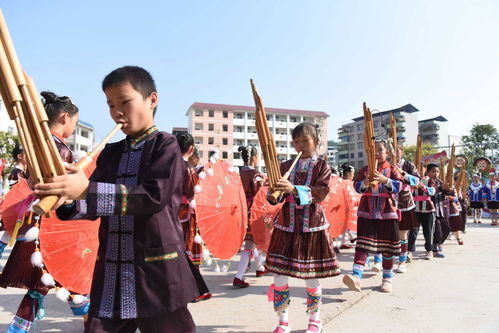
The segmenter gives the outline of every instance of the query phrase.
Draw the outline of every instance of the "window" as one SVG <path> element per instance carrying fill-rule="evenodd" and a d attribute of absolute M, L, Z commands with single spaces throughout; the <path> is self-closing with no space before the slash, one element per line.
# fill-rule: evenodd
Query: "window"
<path fill-rule="evenodd" d="M 222 144 L 224 145 L 228 145 L 228 139 L 227 138 L 223 138 L 222 140 Z"/>
<path fill-rule="evenodd" d="M 209 110 L 209 117 L 214 117 L 214 110 Z"/>
<path fill-rule="evenodd" d="M 234 153 L 233 156 L 234 159 L 241 159 L 241 155 L 238 151 L 238 153 Z"/>
<path fill-rule="evenodd" d="M 242 113 L 236 113 L 235 115 L 236 119 L 243 119 L 244 117 Z"/>
<path fill-rule="evenodd" d="M 214 138 L 212 137 L 208 137 L 208 144 L 214 144 Z"/>
<path fill-rule="evenodd" d="M 195 130 L 200 131 L 204 130 L 203 129 L 203 123 L 195 123 Z"/>
<path fill-rule="evenodd" d="M 203 137 L 195 137 L 194 140 L 196 145 L 200 145 L 203 144 Z"/>
<path fill-rule="evenodd" d="M 195 116 L 199 117 L 203 116 L 203 110 L 195 110 Z"/>
<path fill-rule="evenodd" d="M 202 158 L 203 158 L 203 151 L 200 150 L 199 153 L 199 157 Z"/>
<path fill-rule="evenodd" d="M 224 159 L 228 159 L 228 152 L 224 151 L 222 153 L 222 158 Z"/>
<path fill-rule="evenodd" d="M 244 141 L 240 139 L 237 139 L 235 145 L 240 146 L 244 144 Z"/>
<path fill-rule="evenodd" d="M 228 125 L 227 124 L 223 124 L 223 130 L 224 132 L 228 132 Z"/>
<path fill-rule="evenodd" d="M 354 153 L 350 153 L 350 157 L 352 160 L 355 156 L 355 154 Z"/>
<path fill-rule="evenodd" d="M 363 158 L 363 152 L 358 152 L 358 158 Z"/>
<path fill-rule="evenodd" d="M 363 140 L 363 134 L 357 134 L 357 140 Z"/>
<path fill-rule="evenodd" d="M 81 136 L 85 138 L 88 138 L 89 136 L 89 132 L 85 130 L 82 130 L 81 132 Z"/>
<path fill-rule="evenodd" d="M 297 118 L 295 117 L 290 117 L 290 122 L 297 122 Z"/>
<path fill-rule="evenodd" d="M 243 127 L 239 126 L 238 126 L 234 129 L 237 129 L 234 131 L 239 132 L 243 132 Z"/>
<path fill-rule="evenodd" d="M 208 129 L 210 131 L 214 131 L 214 124 L 209 124 Z"/>
<path fill-rule="evenodd" d="M 228 118 L 228 112 L 227 111 L 223 111 L 223 118 Z"/>
<path fill-rule="evenodd" d="M 363 143 L 358 143 L 357 146 L 358 149 L 364 149 Z"/>
<path fill-rule="evenodd" d="M 363 127 L 363 125 L 362 124 L 358 124 L 357 127 L 357 131 L 362 131 Z"/>
<path fill-rule="evenodd" d="M 355 143 L 354 145 L 353 143 L 349 145 L 349 149 L 352 150 L 356 149 L 355 148 Z"/>
<path fill-rule="evenodd" d="M 357 164 L 357 168 L 360 169 L 363 167 L 364 167 L 364 165 L 363 161 L 358 161 Z"/>

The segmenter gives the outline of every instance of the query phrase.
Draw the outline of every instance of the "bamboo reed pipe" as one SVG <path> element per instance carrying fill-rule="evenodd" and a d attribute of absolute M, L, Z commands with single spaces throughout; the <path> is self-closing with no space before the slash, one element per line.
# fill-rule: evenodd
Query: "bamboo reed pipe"
<path fill-rule="evenodd" d="M 274 191 L 270 193 L 269 194 L 267 200 L 273 204 L 277 204 L 282 194 L 282 191 Z M 287 172 L 281 178 L 286 180 L 289 178 L 290 174 L 298 161 L 300 158 L 303 152 L 299 152 L 297 156 L 295 158 L 293 162 Z"/>

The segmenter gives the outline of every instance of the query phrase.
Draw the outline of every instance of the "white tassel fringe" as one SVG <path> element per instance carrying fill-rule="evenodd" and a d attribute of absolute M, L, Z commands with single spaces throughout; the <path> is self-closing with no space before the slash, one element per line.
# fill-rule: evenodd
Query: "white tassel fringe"
<path fill-rule="evenodd" d="M 202 191 L 202 187 L 200 185 L 196 185 L 194 188 L 194 192 L 197 193 L 201 192 Z"/>
<path fill-rule="evenodd" d="M 36 226 L 34 226 L 28 230 L 25 235 L 25 241 L 30 242 L 34 241 L 38 238 L 39 234 L 39 228 Z"/>
<path fill-rule="evenodd" d="M 209 176 L 213 176 L 214 172 L 214 170 L 212 169 L 208 169 L 207 173 Z"/>
<path fill-rule="evenodd" d="M 196 207 L 196 200 L 194 199 L 189 203 L 189 206 L 191 209 L 195 209 Z"/>
<path fill-rule="evenodd" d="M 86 297 L 82 295 L 76 294 L 77 295 L 73 295 L 72 300 L 74 304 L 81 304 L 86 301 L 87 301 L 87 297 Z"/>
<path fill-rule="evenodd" d="M 198 244 L 202 244 L 203 242 L 202 238 L 199 234 L 194 237 L 194 242 Z"/>
<path fill-rule="evenodd" d="M 43 267 L 43 260 L 42 255 L 40 251 L 36 251 L 32 254 L 31 258 L 31 262 L 33 266 L 41 268 Z"/>
<path fill-rule="evenodd" d="M 70 292 L 67 289 L 63 288 L 59 288 L 56 292 L 56 297 L 60 300 L 64 302 L 66 302 L 70 296 Z"/>
<path fill-rule="evenodd" d="M 202 252 L 202 257 L 204 261 L 208 261 L 209 258 L 210 260 L 210 253 L 208 249 L 204 248 Z"/>
<path fill-rule="evenodd" d="M 41 277 L 41 281 L 44 285 L 49 286 L 55 286 L 55 281 L 53 277 L 48 273 L 43 273 Z"/>
<path fill-rule="evenodd" d="M 206 176 L 206 172 L 202 171 L 201 171 L 198 176 L 200 177 L 198 178 L 202 179 L 200 180 L 205 179 Z"/>

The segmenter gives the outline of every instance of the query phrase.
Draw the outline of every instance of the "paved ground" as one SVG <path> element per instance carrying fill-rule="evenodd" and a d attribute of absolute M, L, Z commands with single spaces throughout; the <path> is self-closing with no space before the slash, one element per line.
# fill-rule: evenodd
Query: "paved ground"
<path fill-rule="evenodd" d="M 492 228 L 489 223 L 478 225 L 468 224 L 468 232 L 464 236 L 465 246 L 458 246 L 455 241 L 449 241 L 445 249 L 446 259 L 418 260 L 409 265 L 409 272 L 394 278 L 394 292 L 390 294 L 379 293 L 376 289 L 382 278 L 366 269 L 362 292 L 356 293 L 348 290 L 341 284 L 341 277 L 327 279 L 322 282 L 324 293 L 322 313 L 324 332 L 402 332 L 468 332 L 473 329 L 478 332 L 499 332 L 499 245 L 499 228 Z M 198 333 L 235 332 L 259 333 L 272 331 L 276 321 L 271 304 L 265 298 L 267 287 L 272 281 L 272 277 L 255 278 L 253 272 L 247 274 L 248 281 L 252 284 L 251 288 L 235 290 L 230 286 L 238 262 L 232 262 L 229 273 L 215 273 L 212 268 L 203 269 L 203 273 L 215 297 L 211 300 L 189 305 L 198 326 Z M 37 323 L 37 332 L 82 332 L 82 319 L 72 317 L 67 305 L 57 300 L 52 293 L 46 297 L 46 318 Z M 305 312 L 305 287 L 303 281 L 292 279 L 290 284 L 292 301 L 290 309 L 292 332 L 303 332 L 306 326 L 307 318 Z M 0 332 L 5 331 L 25 291 L 14 289 L 0 289 Z M 339 255 L 341 266 L 346 272 L 352 268 L 353 250 L 346 250 Z M 5 259 L 0 264 L 4 266 Z"/>

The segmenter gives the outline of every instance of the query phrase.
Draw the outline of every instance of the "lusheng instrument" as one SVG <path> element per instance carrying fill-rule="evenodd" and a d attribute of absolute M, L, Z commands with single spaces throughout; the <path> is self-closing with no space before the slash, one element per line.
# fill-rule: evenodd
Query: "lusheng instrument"
<path fill-rule="evenodd" d="M 441 182 L 447 182 L 445 166 L 445 163 L 443 158 L 440 158 L 439 165 L 440 175 L 439 179 L 443 181 Z"/>
<path fill-rule="evenodd" d="M 454 183 L 454 170 L 456 158 L 455 149 L 455 145 L 453 144 L 451 148 L 451 156 L 448 162 L 447 167 L 446 175 L 445 179 L 446 183 L 450 185 L 451 187 Z"/>
<path fill-rule="evenodd" d="M 464 165 L 459 172 L 456 184 L 456 191 L 459 193 L 465 193 L 469 185 L 468 182 L 467 174 L 465 166 L 467 165 Z"/>
<path fill-rule="evenodd" d="M 297 155 L 290 168 L 283 177 L 281 174 L 279 163 L 277 156 L 275 141 L 268 126 L 266 113 L 263 104 L 252 79 L 250 81 L 256 109 L 255 116 L 256 114 L 256 128 L 258 137 L 262 152 L 265 165 L 267 171 L 270 188 L 274 188 L 278 181 L 282 178 L 287 179 L 289 176 L 291 171 L 297 162 L 301 155 L 301 152 Z M 269 193 L 268 199 L 271 203 L 275 204 L 279 201 L 279 197 L 283 194 L 281 191 L 274 191 Z"/>
<path fill-rule="evenodd" d="M 93 150 L 93 151 L 86 156 L 80 160 L 76 164 L 79 168 L 84 169 L 88 167 L 99 154 L 105 146 L 116 133 L 122 128 L 123 124 L 119 123 L 106 135 L 106 136 Z"/>
<path fill-rule="evenodd" d="M 15 121 L 21 143 L 25 149 L 29 173 L 34 184 L 43 183 L 44 179 L 64 174 L 65 170 L 63 163 L 52 137 L 48 124 L 48 118 L 41 102 L 33 80 L 24 73 L 19 61 L 4 18 L 0 9 L 0 37 L 1 41 L 0 50 L 0 92 L 5 104 L 10 119 Z M 48 196 L 43 199 L 49 202 L 55 204 L 58 198 L 54 196 Z M 36 211 L 41 214 L 47 214 L 50 210 Z"/>
<path fill-rule="evenodd" d="M 417 169 L 420 176 L 423 177 L 424 173 L 422 162 L 422 141 L 421 136 L 419 133 L 417 136 L 417 142 L 416 149 L 414 155 L 414 163 Z"/>
<path fill-rule="evenodd" d="M 377 168 L 376 150 L 375 143 L 375 135 L 371 111 L 370 111 L 365 102 L 363 103 L 364 121 L 364 146 L 368 159 L 368 175 L 370 179 L 370 186 L 374 188 L 377 184 L 377 182 L 373 180 L 374 172 Z"/>
<path fill-rule="evenodd" d="M 398 146 L 397 137 L 397 132 L 396 127 L 397 125 L 395 116 L 391 113 L 390 114 L 390 126 L 388 131 L 389 145 L 389 149 L 391 164 L 394 165 L 397 163 L 397 144 Z"/>

